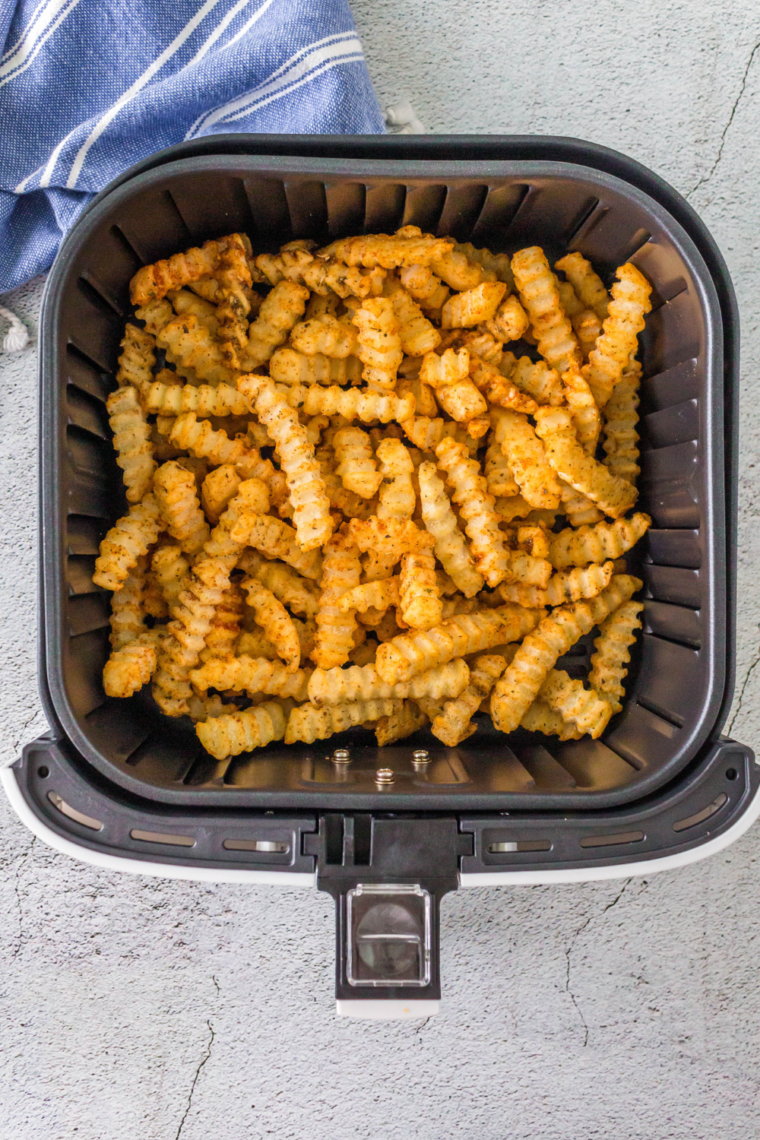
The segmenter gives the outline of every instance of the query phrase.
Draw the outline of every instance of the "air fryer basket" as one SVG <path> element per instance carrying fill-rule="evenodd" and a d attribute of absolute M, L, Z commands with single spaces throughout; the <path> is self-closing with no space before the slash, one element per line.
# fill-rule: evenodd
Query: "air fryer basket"
<path fill-rule="evenodd" d="M 713 735 L 726 686 L 727 628 L 724 421 L 724 325 L 715 286 L 695 244 L 665 209 L 634 186 L 590 167 L 552 161 L 452 162 L 213 155 L 170 161 L 122 182 L 87 212 L 66 241 L 52 272 L 45 299 L 42 355 L 45 680 L 53 717 L 78 755 L 114 784 L 161 804 L 273 808 L 534 810 L 628 803 L 667 783 Z M 125 317 L 129 315 L 128 281 L 138 266 L 235 228 L 247 231 L 256 248 L 269 249 L 300 235 L 326 240 L 351 232 L 390 230 L 407 223 L 507 252 L 539 242 L 553 260 L 568 248 L 579 249 L 609 278 L 616 265 L 629 258 L 652 280 L 654 305 L 643 340 L 641 508 L 652 514 L 653 526 L 630 566 L 646 580 L 646 629 L 629 679 L 628 700 L 601 740 L 562 743 L 524 733 L 505 738 L 486 726 L 458 749 L 447 749 L 426 732 L 382 750 L 360 729 L 350 741 L 353 762 L 347 773 L 325 757 L 326 747 L 277 745 L 219 764 L 202 751 L 188 722 L 169 722 L 159 714 L 146 690 L 126 702 L 105 698 L 100 675 L 108 650 L 108 593 L 92 586 L 91 575 L 100 537 L 125 508 L 103 402 L 114 383 L 113 374 Z M 561 663 L 580 676 L 588 665 L 589 637 Z M 394 787 L 379 791 L 373 777 L 378 766 L 395 769 Z M 427 747 L 433 763 L 415 769 L 410 753 Z"/>
<path fill-rule="evenodd" d="M 439 900 L 459 883 L 544 882 L 656 870 L 725 846 L 760 813 L 760 772 L 749 749 L 718 735 L 733 694 L 738 328 L 731 282 L 713 241 L 689 206 L 654 175 L 617 153 L 573 140 L 524 138 L 316 138 L 221 136 L 175 147 L 138 165 L 95 199 L 64 242 L 47 284 L 41 335 L 41 557 L 40 686 L 52 732 L 26 748 L 21 762 L 0 776 L 20 816 L 49 843 L 108 867 L 206 879 L 317 884 L 337 899 L 337 991 L 344 1012 L 394 1006 L 395 1015 L 430 1014 L 440 994 L 437 949 Z M 484 726 L 462 746 L 448 750 L 426 732 L 383 750 L 363 731 L 339 740 L 350 749 L 350 765 L 332 763 L 333 741 L 287 749 L 281 744 L 219 764 L 200 750 L 191 725 L 162 718 L 146 691 L 126 702 L 105 699 L 100 676 L 108 650 L 109 595 L 93 586 L 91 577 L 100 538 L 125 507 L 105 412 L 128 305 L 128 280 L 140 265 L 235 229 L 248 231 L 256 248 L 271 249 L 294 237 L 331 238 L 364 230 L 390 230 L 407 223 L 507 252 L 540 242 L 551 258 L 578 248 L 610 279 L 615 266 L 631 258 L 654 284 L 653 307 L 643 339 L 641 508 L 651 514 L 654 526 L 628 562 L 645 581 L 645 631 L 630 670 L 627 705 L 600 740 L 565 743 L 521 732 L 507 738 Z M 588 667 L 589 638 L 560 662 L 577 676 Z M 380 789 L 373 776 L 381 765 L 395 771 L 394 785 Z M 431 763 L 414 765 L 413 750 L 426 748 Z"/>

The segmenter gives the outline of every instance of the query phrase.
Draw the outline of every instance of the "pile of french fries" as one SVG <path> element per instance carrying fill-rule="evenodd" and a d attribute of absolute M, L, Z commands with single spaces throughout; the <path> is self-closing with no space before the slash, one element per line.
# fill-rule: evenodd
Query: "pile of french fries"
<path fill-rule="evenodd" d="M 347 237 L 318 250 L 311 240 L 293 240 L 276 253 L 254 253 L 247 235 L 235 233 L 139 269 L 130 286 L 136 317 L 127 324 L 108 416 L 130 507 L 102 541 L 93 582 L 112 591 L 111 655 L 102 674 L 107 695 L 127 698 L 149 682 L 158 707 L 169 717 L 190 716 L 204 749 L 219 760 L 278 741 L 311 743 L 358 725 L 373 730 L 383 746 L 427 726 L 448 747 L 475 733 L 480 710 L 505 734 L 522 727 L 566 740 L 599 735 L 622 705 L 631 645 L 641 624 L 640 580 L 626 573 L 623 558 L 651 525 L 645 513 L 634 513 L 638 459 L 638 337 L 650 307 L 650 284 L 632 263 L 619 267 L 610 294 L 588 261 L 573 251 L 551 266 L 540 246 L 500 255 L 406 226 L 395 234 Z M 554 667 L 559 657 L 598 627 L 586 683 Z"/>

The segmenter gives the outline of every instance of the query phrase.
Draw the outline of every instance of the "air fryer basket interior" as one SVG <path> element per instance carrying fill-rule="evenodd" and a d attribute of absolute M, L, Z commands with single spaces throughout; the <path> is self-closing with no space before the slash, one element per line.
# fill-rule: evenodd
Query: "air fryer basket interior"
<path fill-rule="evenodd" d="M 723 330 L 716 292 L 702 258 L 687 235 L 662 206 L 622 180 L 589 168 L 558 162 L 492 162 L 374 161 L 216 155 L 174 161 L 125 182 L 89 210 L 65 242 L 50 278 L 43 317 L 43 679 L 50 715 L 83 759 L 115 783 L 152 801 L 268 807 L 536 809 L 625 803 L 664 783 L 687 763 L 715 732 L 726 677 L 726 600 L 723 420 Z M 125 702 L 105 698 L 100 677 L 108 651 L 109 594 L 92 585 L 98 542 L 125 506 L 105 411 L 129 306 L 128 281 L 139 266 L 232 230 L 246 230 L 257 250 L 272 249 L 293 237 L 331 238 L 364 231 L 390 231 L 409 223 L 501 252 L 541 243 L 552 261 L 568 249 L 579 249 L 610 283 L 615 267 L 630 258 L 653 282 L 653 310 L 643 336 L 642 469 L 638 507 L 653 516 L 653 527 L 628 565 L 645 580 L 645 630 L 629 675 L 627 704 L 600 739 L 566 743 L 523 732 L 505 738 L 485 723 L 464 745 L 448 750 L 425 731 L 384 750 L 362 729 L 339 739 L 351 746 L 353 763 L 346 773 L 326 759 L 335 743 L 285 747 L 281 744 L 219 763 L 202 751 L 190 723 L 161 717 L 146 690 Z M 585 638 L 559 665 L 583 676 L 592 638 Z M 397 782 L 380 793 L 373 780 L 376 768 L 393 767 Z M 412 768 L 411 752 L 426 747 L 433 760 L 423 773 Z"/>

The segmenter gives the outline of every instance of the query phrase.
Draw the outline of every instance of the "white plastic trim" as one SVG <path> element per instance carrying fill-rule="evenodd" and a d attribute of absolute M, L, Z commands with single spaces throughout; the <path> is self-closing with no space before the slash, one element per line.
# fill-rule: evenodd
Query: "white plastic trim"
<path fill-rule="evenodd" d="M 696 847 L 675 854 L 621 864 L 568 870 L 560 869 L 541 871 L 521 871 L 517 870 L 461 874 L 460 881 L 461 887 L 474 887 L 507 885 L 526 886 L 597 881 L 651 874 L 680 868 L 709 857 L 728 847 L 745 833 L 760 816 L 760 788 L 743 814 L 733 825 L 720 835 Z"/>
<path fill-rule="evenodd" d="M 63 854 L 106 870 L 193 881 L 289 887 L 316 887 L 316 874 L 300 872 L 259 871 L 229 868 L 223 869 L 181 866 L 127 858 L 91 850 L 57 834 L 33 813 L 22 795 L 14 770 L 8 767 L 0 772 L 0 780 L 10 803 L 21 821 L 44 843 Z"/>
<path fill-rule="evenodd" d="M 336 1001 L 336 1014 L 340 1016 L 371 1020 L 409 1020 L 426 1018 L 440 1013 L 440 1001 L 431 999 L 410 1000 L 406 1002 L 395 999 L 344 999 Z"/>

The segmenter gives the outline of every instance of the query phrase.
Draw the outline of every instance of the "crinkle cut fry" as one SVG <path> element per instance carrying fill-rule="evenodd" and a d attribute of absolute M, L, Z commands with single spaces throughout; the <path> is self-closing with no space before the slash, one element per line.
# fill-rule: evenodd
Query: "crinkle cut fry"
<path fill-rule="evenodd" d="M 339 605 L 341 597 L 348 591 L 359 585 L 361 570 L 358 547 L 348 533 L 342 532 L 334 536 L 324 547 L 319 608 L 316 615 L 317 632 L 311 658 L 318 667 L 327 669 L 345 664 L 354 646 L 354 636 L 357 626 L 355 612 L 343 613 Z"/>
<path fill-rule="evenodd" d="M 610 614 L 601 625 L 599 635 L 594 642 L 596 652 L 591 657 L 591 670 L 589 676 L 589 683 L 603 699 L 609 702 L 614 714 L 622 710 L 622 700 L 625 694 L 623 680 L 628 672 L 627 666 L 630 661 L 629 647 L 636 641 L 636 632 L 642 625 L 640 615 L 644 608 L 643 602 L 629 600 L 624 603 Z"/>
<path fill-rule="evenodd" d="M 285 744 L 301 741 L 311 743 L 318 739 L 324 739 L 347 729 L 399 713 L 402 707 L 402 700 L 370 700 L 325 707 L 318 709 L 308 703 L 291 711 L 285 737 Z"/>
<path fill-rule="evenodd" d="M 255 578 L 244 578 L 241 584 L 247 596 L 248 605 L 254 610 L 256 621 L 272 644 L 290 672 L 295 672 L 300 664 L 300 642 L 291 618 L 284 606 L 267 587 Z"/>
<path fill-rule="evenodd" d="M 429 723 L 427 715 L 412 701 L 405 700 L 400 710 L 390 716 L 381 718 L 375 723 L 375 733 L 378 746 L 384 747 L 398 740 L 406 738 Z"/>
<path fill-rule="evenodd" d="M 276 285 L 264 301 L 255 320 L 249 327 L 247 344 L 240 352 L 240 367 L 248 373 L 270 359 L 275 349 L 284 343 L 290 331 L 303 316 L 309 295 L 308 289 L 303 286 L 283 279 Z"/>
<path fill-rule="evenodd" d="M 174 384 L 168 385 L 156 380 L 148 385 L 143 391 L 143 403 L 146 414 L 157 414 L 167 416 L 178 416 L 187 412 L 194 412 L 200 417 L 214 416 L 219 417 L 247 415 L 249 410 L 245 397 L 230 385 L 220 384 L 216 386 L 206 385 L 199 386 Z"/>
<path fill-rule="evenodd" d="M 245 545 L 250 545 L 268 558 L 281 560 L 299 572 L 303 577 L 313 580 L 319 580 L 322 570 L 322 560 L 320 550 L 303 551 L 297 540 L 296 531 L 284 521 L 269 515 L 259 515 L 253 522 L 249 531 L 241 536 Z"/>
<path fill-rule="evenodd" d="M 362 376 L 367 382 L 389 390 L 395 387 L 398 368 L 404 358 L 401 346 L 400 328 L 391 299 L 384 297 L 370 297 L 355 311 L 353 321 L 358 330 L 358 355 L 364 366 Z"/>
<path fill-rule="evenodd" d="M 447 482 L 452 489 L 452 498 L 458 505 L 470 543 L 470 551 L 476 567 L 483 576 L 489 586 L 494 587 L 508 575 L 508 562 L 503 540 L 494 506 L 493 496 L 489 495 L 477 461 L 469 459 L 464 446 L 450 438 L 444 438 L 435 450 L 439 465 L 447 474 Z"/>
<path fill-rule="evenodd" d="M 362 266 L 370 269 L 378 266 L 387 269 L 420 265 L 429 265 L 431 261 L 440 258 L 453 249 L 454 243 L 452 239 L 445 238 L 441 239 L 425 236 L 401 237 L 378 234 L 340 239 L 318 251 L 317 258 L 334 258 L 351 266 Z"/>
<path fill-rule="evenodd" d="M 518 640 L 533 629 L 543 616 L 545 611 L 524 609 L 518 606 L 508 604 L 497 609 L 454 616 L 430 631 L 415 631 L 397 636 L 380 646 L 377 653 L 376 666 L 379 676 L 390 684 L 408 680 L 418 674 L 458 657 L 488 649 L 494 646 Z"/>
<path fill-rule="evenodd" d="M 540 353 L 551 367 L 561 372 L 567 371 L 572 360 L 580 367 L 582 360 L 581 352 L 571 325 L 561 306 L 555 277 L 543 252 L 537 245 L 518 251 L 512 258 L 512 269 L 523 306 L 529 315 Z"/>
<path fill-rule="evenodd" d="M 110 426 L 113 433 L 113 445 L 117 453 L 116 463 L 122 469 L 128 502 L 138 502 L 149 489 L 156 467 L 153 457 L 153 448 L 150 441 L 150 429 L 147 423 L 135 388 L 130 385 L 116 389 L 111 393 L 106 402 Z"/>
<path fill-rule="evenodd" d="M 340 415 L 348 420 L 359 419 L 367 423 L 377 421 L 384 423 L 392 421 L 400 422 L 414 415 L 416 404 L 414 395 L 410 393 L 400 396 L 375 390 L 345 389 L 337 386 L 323 387 L 314 386 L 307 393 L 303 409 L 309 415 Z"/>
<path fill-rule="evenodd" d="M 585 453 L 577 438 L 569 412 L 563 408 L 539 408 L 536 413 L 536 432 L 544 443 L 547 459 L 556 472 L 575 489 L 596 503 L 604 513 L 614 518 L 624 515 L 633 505 L 638 493 L 635 487 L 614 475 L 603 465 Z"/>
<path fill-rule="evenodd" d="M 251 695 L 264 694 L 282 697 L 291 697 L 297 701 L 306 701 L 310 670 L 300 669 L 291 672 L 281 661 L 256 658 L 244 654 L 237 657 L 215 658 L 206 662 L 199 668 L 193 669 L 189 675 L 192 684 L 203 693 L 210 688 L 222 690 L 246 691 Z"/>
<path fill-rule="evenodd" d="M 644 317 L 651 309 L 651 285 L 634 265 L 627 263 L 616 270 L 617 280 L 611 288 L 612 297 L 602 331 L 589 355 L 589 362 L 581 369 L 599 406 L 604 407 L 630 358 L 636 353 L 639 333 L 644 329 Z"/>
<path fill-rule="evenodd" d="M 162 465 L 154 475 L 154 493 L 163 521 L 172 537 L 178 541 L 183 551 L 192 556 L 198 554 L 208 539 L 210 532 L 199 503 L 196 481 L 192 473 L 176 461 L 172 460 Z"/>
<path fill-rule="evenodd" d="M 128 573 L 121 590 L 114 594 L 111 601 L 110 625 L 111 629 L 109 639 L 112 650 L 117 651 L 136 639 L 144 632 L 144 600 L 146 580 L 147 559 L 142 555 Z"/>
<path fill-rule="evenodd" d="M 501 679 L 496 683 L 491 700 L 491 714 L 495 727 L 504 732 L 514 731 L 538 694 L 547 675 L 559 657 L 570 649 L 578 639 L 607 617 L 609 613 L 631 597 L 643 584 L 641 580 L 627 575 L 615 575 L 606 589 L 595 598 L 556 609 L 539 623 L 535 630 L 527 635 Z"/>
<path fill-rule="evenodd" d="M 428 697 L 438 700 L 457 698 L 464 690 L 470 681 L 470 669 L 461 657 L 413 677 L 410 681 L 389 685 L 380 678 L 374 664 L 345 668 L 315 669 L 308 682 L 308 698 L 315 707 L 340 704 L 358 700 L 381 699 L 409 699 L 416 700 L 420 697 Z"/>
<path fill-rule="evenodd" d="M 547 458 L 545 447 L 525 415 L 508 409 L 493 412 L 495 428 L 504 455 L 520 488 L 522 497 L 536 509 L 554 509 L 560 505 L 560 487 L 556 475 Z"/>
<path fill-rule="evenodd" d="M 477 594 L 484 584 L 484 578 L 475 567 L 445 491 L 443 481 L 438 477 L 435 464 L 426 460 L 419 466 L 418 473 L 423 520 L 427 529 L 436 541 L 435 554 L 457 587 L 469 598 Z"/>
<path fill-rule="evenodd" d="M 592 310 L 601 322 L 608 314 L 609 296 L 601 280 L 592 267 L 590 262 L 577 251 L 566 255 L 555 263 L 555 269 L 564 272 L 583 306 Z"/>
<path fill-rule="evenodd" d="M 536 698 L 522 718 L 521 727 L 529 731 L 556 736 L 562 741 L 580 739 L 583 734 L 574 723 L 565 721 L 561 714 L 550 708 L 548 704 L 540 698 Z"/>
<path fill-rule="evenodd" d="M 103 669 L 103 686 L 107 697 L 128 698 L 148 683 L 156 667 L 157 656 L 156 647 L 159 637 L 158 628 L 144 633 L 111 653 Z"/>
<path fill-rule="evenodd" d="M 123 351 L 119 357 L 116 378 L 120 388 L 130 384 L 140 392 L 152 381 L 152 370 L 156 363 L 155 348 L 155 338 L 148 332 L 131 323 L 126 323 L 124 336 L 120 344 Z"/>
<path fill-rule="evenodd" d="M 635 545 L 651 525 L 651 518 L 642 512 L 638 512 L 630 518 L 620 518 L 611 523 L 604 521 L 592 526 L 583 526 L 576 530 L 568 528 L 551 537 L 549 552 L 549 559 L 557 571 L 573 566 L 583 566 L 590 562 L 598 563 L 608 559 L 619 558 Z"/>
<path fill-rule="evenodd" d="M 251 375 L 238 379 L 238 390 L 246 396 L 259 419 L 274 441 L 287 482 L 294 513 L 294 521 L 299 543 L 305 552 L 327 543 L 333 529 L 330 505 L 313 445 L 309 441 L 306 430 L 299 422 L 297 413 L 290 407 L 269 378 Z"/>
<path fill-rule="evenodd" d="M 639 464 L 639 435 L 637 430 L 639 398 L 638 391 L 642 365 L 634 361 L 625 368 L 621 379 L 615 387 L 605 409 L 604 449 L 606 456 L 603 462 L 614 475 L 634 483 L 641 470 Z"/>
<path fill-rule="evenodd" d="M 266 701 L 254 707 L 241 711 L 204 720 L 196 724 L 196 733 L 205 750 L 219 760 L 264 746 L 275 740 L 284 738 L 288 715 L 282 705 L 275 701 Z"/>
<path fill-rule="evenodd" d="M 196 247 L 143 267 L 134 275 L 130 283 L 130 297 L 133 305 L 142 305 L 149 301 L 163 298 L 170 290 L 177 289 L 206 276 L 213 274 L 217 267 L 220 255 L 226 247 L 228 242 L 236 239 L 246 241 L 243 235 L 229 235 L 228 238 L 208 241 L 200 248 Z"/>
<path fill-rule="evenodd" d="M 582 681 L 573 679 L 563 670 L 551 669 L 548 674 L 539 691 L 539 698 L 544 701 L 567 720 L 575 724 L 581 731 L 590 735 L 592 739 L 597 739 L 606 728 L 613 711 L 611 705 L 600 697 L 593 689 L 586 689 Z"/>
<path fill-rule="evenodd" d="M 238 566 L 248 577 L 257 579 L 283 604 L 298 614 L 313 618 L 318 610 L 318 595 L 308 580 L 304 578 L 282 561 L 269 561 L 256 551 L 247 548 L 238 561 Z"/>
<path fill-rule="evenodd" d="M 471 724 L 471 719 L 478 710 L 484 698 L 488 696 L 497 679 L 504 671 L 507 665 L 506 657 L 496 654 L 481 654 L 473 664 L 467 688 L 455 699 L 446 704 L 442 713 L 434 719 L 431 728 L 432 733 L 445 744 L 453 748 L 475 732 L 478 726 Z"/>
<path fill-rule="evenodd" d="M 130 570 L 136 564 L 139 557 L 146 554 L 149 546 L 157 540 L 160 523 L 158 504 L 152 494 L 147 494 L 141 501 L 131 507 L 128 514 L 120 519 L 108 532 L 100 545 L 100 552 L 95 564 L 95 572 L 92 578 L 94 584 L 115 591 L 121 590 Z"/>

